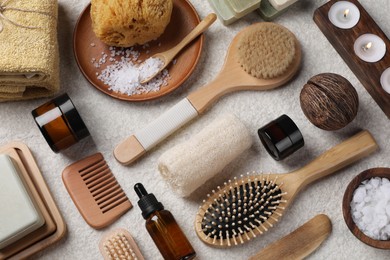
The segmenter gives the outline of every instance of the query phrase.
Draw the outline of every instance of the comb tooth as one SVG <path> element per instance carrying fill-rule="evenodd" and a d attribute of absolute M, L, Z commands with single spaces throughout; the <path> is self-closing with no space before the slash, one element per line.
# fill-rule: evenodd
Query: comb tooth
<path fill-rule="evenodd" d="M 104 171 L 100 172 L 91 178 L 86 182 L 86 186 L 90 189 L 103 181 L 111 177 L 112 176 L 111 172 L 108 168 Z"/>
<path fill-rule="evenodd" d="M 83 179 L 88 179 L 88 175 L 95 171 L 97 169 L 102 168 L 100 167 L 105 167 L 107 165 L 105 161 L 106 160 L 100 160 L 97 162 L 95 162 L 91 164 L 79 171 L 81 177 L 83 177 Z"/>
<path fill-rule="evenodd" d="M 96 178 L 100 178 L 98 177 L 100 173 L 107 173 L 105 172 L 111 173 L 110 169 L 107 164 L 106 164 L 94 170 L 83 176 L 82 177 L 85 183 L 89 183 L 96 179 Z"/>
<path fill-rule="evenodd" d="M 100 188 L 93 191 L 91 191 L 92 196 L 95 198 L 103 193 L 103 192 L 108 190 L 112 188 L 113 187 L 118 186 L 120 187 L 116 180 L 111 182 L 110 182 L 104 186 L 100 187 Z"/>
<path fill-rule="evenodd" d="M 86 171 L 90 168 L 92 168 L 96 167 L 96 166 L 101 164 L 102 162 L 105 163 L 105 160 L 102 158 L 97 159 L 99 160 L 94 160 L 94 161 L 90 163 L 86 166 L 78 170 L 81 173 Z"/>
<path fill-rule="evenodd" d="M 229 232 L 230 231 L 226 230 L 226 234 L 227 244 L 230 248 L 231 244 L 230 239 Z"/>
<path fill-rule="evenodd" d="M 104 165 L 97 169 L 86 173 L 82 176 L 83 175 L 80 175 L 85 183 L 88 184 L 100 176 L 99 173 L 106 172 L 111 172 L 107 164 Z"/>
<path fill-rule="evenodd" d="M 111 176 L 107 179 L 106 179 L 97 185 L 96 185 L 92 188 L 93 187 L 89 188 L 89 189 L 91 193 L 93 193 L 97 190 L 98 190 L 103 187 L 105 187 L 111 183 L 117 184 L 115 183 L 117 183 L 115 177 L 113 175 L 109 175 Z"/>
<path fill-rule="evenodd" d="M 223 246 L 223 242 L 222 231 L 220 231 L 219 234 L 220 246 Z"/>
<path fill-rule="evenodd" d="M 107 200 L 106 201 L 102 201 L 99 205 L 99 206 L 101 209 L 105 208 L 117 200 L 122 198 L 126 196 L 124 192 L 122 191 L 120 191 L 120 193 L 114 196 L 113 196 Z"/>
<path fill-rule="evenodd" d="M 106 196 L 102 197 L 98 200 L 95 198 L 95 200 L 99 206 L 106 201 L 107 201 L 116 196 L 119 194 L 123 193 L 124 194 L 123 190 L 121 189 L 117 189 L 107 194 Z"/>
<path fill-rule="evenodd" d="M 96 196 L 94 196 L 95 200 L 98 201 L 102 198 L 111 193 L 116 191 L 117 190 L 121 190 L 121 188 L 119 184 L 117 182 L 115 185 L 101 192 L 96 194 Z"/>
<path fill-rule="evenodd" d="M 213 242 L 211 243 L 215 244 L 216 242 L 217 237 L 215 236 L 214 235 Z"/>
<path fill-rule="evenodd" d="M 105 213 L 116 207 L 125 202 L 129 200 L 127 198 L 125 195 L 124 197 L 117 201 L 114 202 L 116 203 L 113 203 L 107 206 L 106 208 L 102 209 L 101 209 L 103 213 Z"/>

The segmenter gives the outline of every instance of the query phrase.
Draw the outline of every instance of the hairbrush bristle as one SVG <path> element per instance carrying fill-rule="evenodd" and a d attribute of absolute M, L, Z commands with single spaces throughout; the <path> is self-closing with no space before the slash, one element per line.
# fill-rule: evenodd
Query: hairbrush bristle
<path fill-rule="evenodd" d="M 272 23 L 259 23 L 248 28 L 248 30 L 243 34 L 238 43 L 238 60 L 241 66 L 246 72 L 255 77 L 261 79 L 271 79 L 283 75 L 284 73 L 292 64 L 296 54 L 296 38 L 289 30 L 282 26 Z"/>
<path fill-rule="evenodd" d="M 110 258 L 115 259 L 132 259 L 137 260 L 135 253 L 131 247 L 128 240 L 124 235 L 123 233 L 120 233 L 114 236 L 113 236 L 104 243 L 104 248 L 106 253 Z"/>
<path fill-rule="evenodd" d="M 205 240 L 210 240 L 212 245 L 221 246 L 228 246 L 241 244 L 267 231 L 283 214 L 277 210 L 284 210 L 283 204 L 288 202 L 282 198 L 286 193 L 281 190 L 282 184 L 276 184 L 277 178 L 270 180 L 268 176 L 255 177 L 250 176 L 243 177 L 239 180 L 235 177 L 233 181 L 229 180 L 224 187 L 217 187 L 218 191 L 212 191 L 213 195 L 207 194 L 208 198 L 200 208 L 198 215 L 201 219 L 197 224 L 198 232 L 202 232 L 205 236 Z"/>
<path fill-rule="evenodd" d="M 103 255 L 105 260 L 112 259 L 140 260 L 144 259 L 130 233 L 123 229 L 118 229 L 111 232 L 104 237 L 102 239 L 99 245 L 101 252 Z"/>

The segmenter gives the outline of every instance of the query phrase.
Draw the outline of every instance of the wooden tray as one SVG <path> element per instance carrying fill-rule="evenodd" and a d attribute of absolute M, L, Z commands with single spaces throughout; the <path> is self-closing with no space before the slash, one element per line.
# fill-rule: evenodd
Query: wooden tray
<path fill-rule="evenodd" d="M 32 193 L 39 196 L 49 214 L 50 214 L 48 219 L 45 215 L 46 224 L 26 237 L 14 243 L 0 251 L 0 259 L 8 258 L 9 259 L 24 259 L 40 251 L 59 240 L 66 234 L 66 225 L 58 209 L 35 161 L 28 147 L 24 144 L 20 142 L 14 142 L 1 147 L 0 148 L 0 153 L 8 154 L 12 159 L 16 161 L 23 175 L 28 174 L 29 178 L 25 178 Z M 42 204 L 39 206 L 42 212 Z M 39 236 L 39 241 L 36 241 Z M 29 237 L 31 241 L 27 239 Z"/>
<path fill-rule="evenodd" d="M 176 58 L 176 64 L 170 64 L 167 68 L 170 75 L 167 86 L 163 86 L 159 91 L 130 96 L 109 90 L 109 86 L 105 84 L 97 78 L 96 73 L 99 73 L 113 62 L 108 61 L 97 69 L 90 60 L 101 57 L 103 51 L 109 54 L 109 46 L 100 41 L 95 35 L 92 29 L 92 22 L 90 16 L 90 3 L 81 14 L 74 30 L 74 54 L 78 65 L 85 78 L 96 88 L 106 94 L 115 98 L 128 101 L 143 101 L 155 99 L 171 92 L 177 88 L 190 76 L 199 60 L 204 40 L 203 34 L 179 53 Z M 149 43 L 149 52 L 147 55 L 145 50 L 140 46 L 133 48 L 141 53 L 139 60 L 144 60 L 155 54 L 169 49 L 173 47 L 181 41 L 200 21 L 198 14 L 188 0 L 174 0 L 173 10 L 171 20 L 164 33 L 156 40 Z"/>

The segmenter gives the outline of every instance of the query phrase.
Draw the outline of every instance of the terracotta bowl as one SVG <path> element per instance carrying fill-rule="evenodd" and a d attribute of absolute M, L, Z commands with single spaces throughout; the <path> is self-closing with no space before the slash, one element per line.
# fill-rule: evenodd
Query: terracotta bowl
<path fill-rule="evenodd" d="M 354 192 L 364 180 L 370 179 L 374 177 L 382 177 L 390 179 L 390 168 L 373 168 L 362 172 L 353 179 L 349 184 L 344 194 L 342 207 L 343 209 L 343 213 L 344 219 L 348 227 L 355 237 L 366 244 L 376 248 L 383 249 L 390 249 L 390 240 L 376 240 L 371 238 L 367 236 L 360 230 L 352 219 L 350 203 L 352 200 Z"/>

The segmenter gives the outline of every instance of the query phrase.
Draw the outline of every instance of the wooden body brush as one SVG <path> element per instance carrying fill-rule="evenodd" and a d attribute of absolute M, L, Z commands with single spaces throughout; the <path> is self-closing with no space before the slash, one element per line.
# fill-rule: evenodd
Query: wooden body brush
<path fill-rule="evenodd" d="M 230 181 L 223 187 L 218 187 L 218 191 L 213 192 L 199 209 L 195 224 L 196 232 L 200 239 L 207 244 L 216 247 L 226 247 L 241 244 L 264 233 L 276 223 L 283 212 L 290 204 L 296 195 L 307 185 L 320 178 L 327 176 L 348 165 L 366 156 L 377 149 L 377 144 L 368 131 L 363 131 L 328 150 L 303 168 L 287 174 L 270 174 L 244 177 L 239 180 Z"/>
<path fill-rule="evenodd" d="M 202 113 L 215 101 L 221 96 L 230 92 L 242 90 L 265 90 L 279 87 L 291 79 L 295 74 L 300 66 L 301 56 L 301 50 L 298 42 L 295 36 L 284 27 L 273 23 L 258 23 L 250 26 L 239 32 L 233 40 L 228 51 L 223 68 L 214 81 L 194 92 L 185 98 L 143 129 L 126 139 L 115 148 L 114 153 L 115 158 L 122 164 L 130 164 L 161 141 L 185 124 Z"/>

